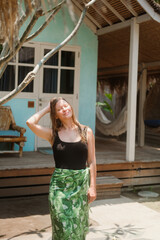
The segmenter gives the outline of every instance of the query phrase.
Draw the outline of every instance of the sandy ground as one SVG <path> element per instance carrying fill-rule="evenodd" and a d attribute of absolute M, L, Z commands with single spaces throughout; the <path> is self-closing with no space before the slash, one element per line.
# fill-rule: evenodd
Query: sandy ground
<path fill-rule="evenodd" d="M 143 191 L 147 191 L 154 192 L 159 194 L 159 197 L 154 198 L 148 197 L 145 198 L 143 197 L 138 196 L 138 192 L 142 190 L 138 190 L 138 189 L 134 191 L 124 192 L 121 194 L 126 197 L 127 197 L 144 205 L 147 207 L 160 213 L 160 187 L 154 188 L 150 188 L 152 187 L 144 189 L 143 190 Z"/>
<path fill-rule="evenodd" d="M 28 235 L 36 234 L 41 238 L 44 233 L 51 232 L 51 225 L 48 207 L 48 198 L 46 194 L 41 196 L 23 197 L 19 198 L 15 198 L 1 199 L 0 202 L 0 240 L 6 239 L 9 240 L 13 240 L 18 237 L 23 240 L 23 236 Z M 160 197 L 156 198 L 142 198 L 137 195 L 138 190 L 134 191 L 122 193 L 122 195 L 133 200 L 134 201 L 146 206 L 147 207 L 160 213 Z M 155 192 L 160 193 L 160 188 L 151 190 Z M 91 223 L 94 225 L 94 222 Z"/>
<path fill-rule="evenodd" d="M 47 194 L 42 196 L 37 196 L 27 197 L 15 198 L 1 199 L 0 202 L 0 240 L 2 239 L 6 239 L 7 238 L 9 240 L 13 239 L 17 236 L 22 236 L 26 234 L 30 234 L 37 233 L 39 236 L 43 232 L 51 231 L 51 225 L 48 207 L 48 198 Z"/>

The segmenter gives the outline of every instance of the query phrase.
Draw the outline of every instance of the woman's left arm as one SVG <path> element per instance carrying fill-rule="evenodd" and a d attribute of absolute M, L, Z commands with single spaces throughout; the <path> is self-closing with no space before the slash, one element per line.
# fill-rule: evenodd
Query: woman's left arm
<path fill-rule="evenodd" d="M 93 202 L 96 198 L 96 164 L 95 147 L 95 140 L 92 130 L 89 128 L 88 127 L 87 133 L 88 149 L 88 162 L 90 169 L 90 186 L 88 190 L 88 199 L 89 203 Z"/>

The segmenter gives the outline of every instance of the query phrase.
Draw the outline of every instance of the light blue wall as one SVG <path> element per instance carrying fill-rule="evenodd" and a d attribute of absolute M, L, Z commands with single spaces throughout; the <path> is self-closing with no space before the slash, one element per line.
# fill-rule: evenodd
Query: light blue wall
<path fill-rule="evenodd" d="M 97 71 L 97 55 L 98 43 L 97 36 L 83 23 L 75 37 L 67 44 L 73 45 L 80 46 L 81 50 L 80 67 L 80 77 L 79 100 L 79 119 L 80 123 L 90 126 L 95 133 L 95 111 L 96 93 Z M 71 32 L 74 27 L 74 25 L 68 13 L 67 9 L 64 9 L 64 11 L 59 12 L 56 16 L 55 20 L 51 22 L 43 32 L 31 41 L 40 42 L 59 43 Z M 6 104 L 11 106 L 17 125 L 24 126 L 27 130 L 26 134 L 27 138 L 27 142 L 24 148 L 24 151 L 34 151 L 34 136 L 32 132 L 28 128 L 25 123 L 26 119 L 27 119 L 35 112 L 35 108 L 28 108 L 27 105 L 28 99 L 15 99 Z M 43 19 L 41 18 L 37 25 L 41 24 Z"/>
<path fill-rule="evenodd" d="M 83 124 L 90 126 L 95 133 L 95 111 L 96 93 L 97 73 L 98 43 L 97 36 L 87 27 L 85 23 L 83 23 L 75 37 L 67 44 L 73 45 L 77 45 L 81 47 L 80 76 L 79 102 L 79 121 Z M 60 12 L 58 13 L 54 22 L 50 23 L 48 27 L 39 35 L 33 40 L 42 42 L 43 41 L 45 42 L 47 36 L 47 41 L 51 43 L 60 43 L 71 32 L 74 27 L 74 24 L 69 15 L 67 10 L 65 9 L 64 13 Z M 41 20 L 39 23 L 40 24 Z"/>

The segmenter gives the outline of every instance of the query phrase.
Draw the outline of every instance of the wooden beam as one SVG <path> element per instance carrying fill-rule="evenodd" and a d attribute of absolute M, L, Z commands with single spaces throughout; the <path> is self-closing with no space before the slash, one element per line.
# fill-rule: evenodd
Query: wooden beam
<path fill-rule="evenodd" d="M 151 62 L 145 63 L 146 68 L 149 67 L 151 67 L 160 66 L 160 61 L 154 61 L 156 62 Z"/>
<path fill-rule="evenodd" d="M 98 10 L 96 6 L 93 4 L 91 6 L 103 19 L 110 25 L 114 24 L 110 21 L 111 20 L 107 18 L 102 12 Z"/>
<path fill-rule="evenodd" d="M 132 7 L 130 3 L 128 1 L 124 0 L 120 0 L 125 7 L 133 14 L 133 16 L 137 17 L 138 15 Z"/>
<path fill-rule="evenodd" d="M 128 70 L 129 65 L 122 65 L 120 66 L 111 67 L 105 68 L 100 68 L 98 69 L 98 73 L 105 72 L 115 71 L 120 70 Z"/>
<path fill-rule="evenodd" d="M 109 33 L 115 31 L 125 28 L 130 26 L 131 22 L 132 19 L 128 19 L 130 20 L 127 20 L 123 22 L 115 24 L 114 24 L 111 26 L 105 27 L 101 29 L 97 30 L 97 35 L 101 35 Z M 144 14 L 144 15 L 136 17 L 136 22 L 139 23 L 145 22 L 151 20 L 151 18 L 148 14 Z"/>
<path fill-rule="evenodd" d="M 109 2 L 105 0 L 101 0 L 108 9 L 110 9 L 110 11 L 112 11 L 116 17 L 117 17 L 123 22 L 125 19 L 118 13 L 116 9 L 111 6 Z"/>
<path fill-rule="evenodd" d="M 88 13 L 86 13 L 86 18 L 88 18 L 93 24 L 94 22 L 94 26 L 95 24 L 97 28 L 98 27 L 100 29 L 103 27 Z M 83 10 L 83 7 L 79 4 L 77 0 L 72 0 L 73 4 L 77 7 L 75 8 L 79 8 L 77 9 L 81 11 Z"/>
<path fill-rule="evenodd" d="M 144 63 L 142 66 L 142 72 L 140 82 L 140 87 L 139 104 L 139 114 L 138 119 L 139 117 L 138 122 L 138 145 L 142 147 L 143 145 L 144 147 L 145 137 L 145 131 L 144 118 L 143 113 L 144 105 L 146 97 L 146 89 L 147 73 L 147 68 L 146 70 Z"/>
<path fill-rule="evenodd" d="M 114 24 L 111 26 L 105 27 L 101 29 L 97 30 L 97 34 L 98 36 L 106 34 L 112 32 L 125 28 L 130 26 L 130 22 L 131 24 L 130 20 L 127 20 L 127 21 L 115 24 Z"/>
<path fill-rule="evenodd" d="M 127 70 L 129 66 L 130 65 L 123 65 L 119 66 L 104 68 L 100 68 L 98 69 L 98 73 L 105 72 L 116 71 L 121 70 L 119 71 L 123 70 Z M 160 61 L 156 61 L 154 62 L 148 62 L 144 63 L 145 67 L 146 68 L 150 67 L 154 67 L 158 66 L 156 67 L 160 66 Z M 141 65 L 143 64 L 138 64 L 139 67 L 143 66 Z"/>
<path fill-rule="evenodd" d="M 127 123 L 127 133 L 126 152 L 126 160 L 129 161 L 134 161 L 135 159 L 135 141 L 136 121 L 136 111 L 137 91 L 137 83 L 138 59 L 139 39 L 139 26 L 136 22 L 136 21 L 135 17 L 134 19 L 133 17 L 131 25 L 130 38 L 130 46 L 129 65 L 129 72 L 128 91 L 128 103 L 127 110 L 128 108 Z"/>

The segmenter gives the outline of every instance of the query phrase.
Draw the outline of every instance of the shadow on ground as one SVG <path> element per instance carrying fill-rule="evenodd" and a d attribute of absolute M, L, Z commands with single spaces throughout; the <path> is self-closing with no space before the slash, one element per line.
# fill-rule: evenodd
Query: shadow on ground
<path fill-rule="evenodd" d="M 35 234 L 36 237 L 36 234 L 39 238 L 43 238 L 43 233 L 47 231 L 47 230 L 51 228 L 51 226 L 47 226 L 49 227 L 46 227 L 42 229 L 38 230 L 38 229 L 33 230 L 35 231 L 31 230 L 27 231 L 16 235 L 11 237 L 7 238 L 7 240 L 13 240 L 18 237 L 21 237 L 21 235 L 23 239 L 24 234 L 26 236 L 27 234 L 28 238 L 30 234 L 31 235 Z M 4 239 L 5 235 L 2 236 L 0 236 L 0 240 L 3 236 Z M 47 239 L 45 240 L 51 240 L 51 238 Z"/>
<path fill-rule="evenodd" d="M 115 227 L 108 229 L 100 229 L 100 230 L 92 228 L 91 227 L 90 232 L 96 233 L 100 232 L 101 233 L 105 236 L 105 239 L 103 240 L 123 240 L 127 239 L 138 240 L 152 240 L 148 238 L 140 238 L 137 236 L 143 232 L 143 228 L 137 228 L 136 226 L 129 224 L 125 226 L 120 226 L 119 224 L 115 224 Z"/>
<path fill-rule="evenodd" d="M 0 199 L 0 219 L 23 217 L 35 215 L 44 215 L 49 214 L 48 195 L 41 195 L 39 196 L 33 196 L 17 198 L 12 198 Z"/>

